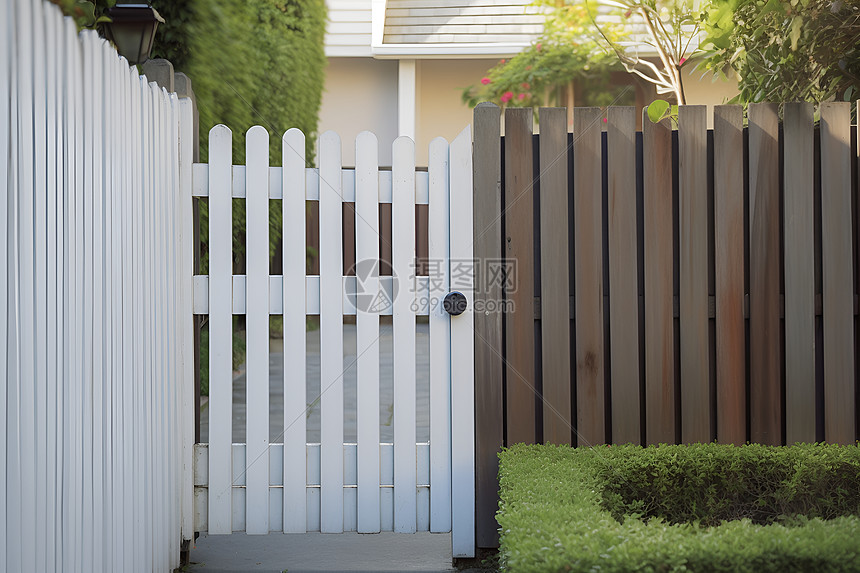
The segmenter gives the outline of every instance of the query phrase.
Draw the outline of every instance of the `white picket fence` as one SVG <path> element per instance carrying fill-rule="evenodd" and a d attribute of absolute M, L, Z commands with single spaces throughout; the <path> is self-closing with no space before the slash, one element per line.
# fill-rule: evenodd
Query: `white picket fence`
<path fill-rule="evenodd" d="M 377 137 L 367 131 L 357 136 L 355 169 L 342 169 L 340 137 L 329 131 L 319 138 L 318 170 L 306 167 L 304 134 L 291 128 L 282 140 L 282 167 L 269 167 L 269 134 L 260 126 L 249 129 L 246 140 L 247 166 L 231 165 L 232 133 L 226 126 L 217 126 L 209 133 L 209 164 L 194 164 L 193 196 L 209 198 L 209 276 L 194 276 L 194 313 L 209 315 L 209 443 L 195 446 L 195 521 L 197 529 L 211 534 L 321 531 L 331 533 L 346 531 L 452 532 L 454 557 L 474 556 L 473 334 L 470 284 L 459 285 L 470 301 L 465 314 L 451 318 L 440 305 L 450 286 L 449 260 L 472 260 L 472 198 L 471 135 L 468 128 L 450 145 L 441 137 L 431 142 L 428 171 L 416 173 L 413 140 L 402 136 L 393 143 L 393 169 L 379 170 Z M 356 276 L 343 276 L 343 205 L 355 202 L 355 261 L 380 260 L 379 203 L 392 203 L 392 267 L 400 285 L 391 307 L 374 310 L 356 302 Z M 283 443 L 269 443 L 269 315 L 284 315 L 284 398 Z M 232 444 L 232 315 L 246 314 L 247 444 Z M 430 349 L 430 442 L 416 444 L 416 315 L 429 315 Z M 394 443 L 380 443 L 380 314 L 393 315 Z M 344 443 L 344 315 L 356 315 L 357 443 Z M 429 205 L 429 257 L 440 262 L 429 277 L 415 277 L 415 203 Z M 306 314 L 320 316 L 320 396 L 306 395 Z M 246 200 L 246 276 L 232 275 L 232 198 Z M 283 210 L 283 275 L 269 276 L 269 200 Z M 319 276 L 306 276 L 306 200 L 319 202 Z M 321 443 L 306 443 L 306 409 L 319 398 L 321 405 Z M 379 276 L 378 268 L 362 281 L 363 293 L 393 295 L 392 278 Z"/>
<path fill-rule="evenodd" d="M 7 383 L 0 393 L 0 517 L 0 571 L 122 572 L 171 570 L 178 565 L 180 541 L 193 535 L 190 469 L 193 443 L 192 392 L 192 381 L 190 298 L 191 237 L 182 230 L 191 201 L 180 201 L 179 187 L 190 190 L 192 105 L 152 85 L 93 32 L 79 33 L 54 5 L 38 0 L 4 0 L 0 6 L 0 254 L 0 369 Z"/>

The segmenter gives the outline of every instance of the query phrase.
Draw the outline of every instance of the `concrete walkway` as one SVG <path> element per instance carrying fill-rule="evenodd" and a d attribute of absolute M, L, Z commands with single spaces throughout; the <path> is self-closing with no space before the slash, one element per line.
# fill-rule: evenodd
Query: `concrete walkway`
<path fill-rule="evenodd" d="M 217 572 L 293 573 L 306 572 L 444 572 L 457 571 L 452 567 L 450 534 L 434 534 L 425 532 L 413 534 L 398 534 L 387 532 L 378 534 L 360 534 L 354 533 L 332 534 L 309 533 L 305 534 L 284 534 L 276 533 L 260 536 L 240 534 L 212 536 L 201 534 L 190 554 L 192 565 L 184 570 L 192 573 Z"/>
<path fill-rule="evenodd" d="M 416 442 L 429 442 L 429 324 L 419 322 L 416 327 Z M 380 442 L 393 442 L 393 330 L 390 323 L 380 324 Z M 320 344 L 319 329 L 307 332 L 307 366 L 306 370 L 307 390 L 306 394 L 307 414 L 307 442 L 312 443 L 320 442 Z M 283 384 L 284 368 L 283 340 L 271 340 L 270 345 L 269 374 L 270 378 L 269 408 L 270 430 L 270 443 L 283 442 L 284 388 Z M 356 442 L 356 418 L 357 398 L 355 361 L 356 357 L 356 328 L 354 324 L 344 324 L 344 442 Z M 233 403 L 232 439 L 234 443 L 244 443 L 246 439 L 246 379 L 243 364 L 233 380 Z M 208 443 L 209 413 L 205 399 L 201 413 L 201 443 Z"/>

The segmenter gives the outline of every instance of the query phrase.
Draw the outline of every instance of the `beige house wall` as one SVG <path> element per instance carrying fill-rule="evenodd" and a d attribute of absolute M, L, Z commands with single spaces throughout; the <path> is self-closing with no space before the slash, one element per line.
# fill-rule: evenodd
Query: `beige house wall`
<path fill-rule="evenodd" d="M 340 134 L 343 142 L 343 163 L 347 166 L 354 165 L 354 139 L 363 129 L 375 132 L 380 143 L 379 156 L 381 165 L 391 165 L 391 145 L 398 134 L 398 61 L 367 58 L 330 58 L 320 115 L 319 131 L 334 130 Z M 498 60 L 494 59 L 425 59 L 416 61 L 416 160 L 418 165 L 426 167 L 429 142 L 440 135 L 450 142 L 472 121 L 472 110 L 461 101 L 462 88 L 477 83 Z M 685 87 L 688 103 L 709 106 L 708 126 L 712 127 L 711 113 L 714 105 L 722 104 L 737 93 L 737 81 L 712 81 L 710 74 L 706 75 L 690 66 L 685 72 Z"/>
<path fill-rule="evenodd" d="M 391 144 L 397 136 L 397 60 L 377 60 L 370 58 L 329 58 L 324 91 L 321 104 L 318 129 L 320 134 L 328 130 L 336 131 L 341 137 L 343 166 L 355 166 L 354 142 L 357 135 L 366 130 L 374 132 L 380 141 L 379 160 L 381 165 L 391 166 Z"/>

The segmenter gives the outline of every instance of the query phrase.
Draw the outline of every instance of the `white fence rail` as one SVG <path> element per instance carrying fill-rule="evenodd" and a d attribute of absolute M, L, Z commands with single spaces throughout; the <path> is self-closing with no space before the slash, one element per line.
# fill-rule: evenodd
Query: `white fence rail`
<path fill-rule="evenodd" d="M 356 138 L 356 168 L 342 168 L 340 139 L 333 131 L 322 134 L 319 141 L 319 169 L 305 167 L 305 135 L 291 128 L 282 139 L 282 167 L 270 167 L 268 133 L 261 127 L 250 128 L 246 140 L 247 166 L 231 165 L 231 130 L 219 125 L 210 131 L 209 164 L 194 165 L 192 195 L 209 199 L 209 276 L 194 276 L 194 313 L 209 315 L 209 440 L 195 449 L 195 528 L 212 533 L 305 532 L 453 531 L 454 556 L 474 555 L 473 343 L 471 285 L 460 285 L 470 300 L 468 312 L 451 319 L 440 303 L 451 286 L 449 262 L 453 256 L 472 261 L 471 168 L 471 136 L 468 128 L 451 144 L 440 138 L 431 142 L 429 170 L 416 173 L 413 141 L 403 136 L 394 142 L 392 170 L 379 170 L 377 137 L 366 131 Z M 282 442 L 269 443 L 269 315 L 284 315 L 284 412 Z M 246 314 L 247 358 L 247 444 L 232 444 L 234 382 L 231 364 L 233 314 Z M 416 316 L 429 316 L 429 442 L 416 443 Z M 393 443 L 380 443 L 380 318 L 391 314 L 393 331 Z M 355 315 L 356 357 L 356 443 L 344 443 L 344 316 Z M 306 315 L 320 315 L 320 395 L 308 396 L 306 374 Z M 232 199 L 246 200 L 246 275 L 232 275 Z M 430 257 L 441 264 L 431 265 L 429 276 L 416 276 L 416 204 L 427 204 Z M 306 276 L 307 249 L 305 224 L 308 200 L 319 204 L 319 276 Z M 283 275 L 269 275 L 269 207 L 283 210 Z M 379 276 L 380 242 L 385 241 L 379 221 L 380 203 L 391 203 L 392 276 Z M 344 276 L 344 203 L 354 203 L 356 276 Z M 320 403 L 320 443 L 308 443 L 306 417 L 309 406 Z M 450 211 L 451 196 L 467 206 Z M 379 294 L 392 304 L 371 305 Z M 452 423 L 458 432 L 452 441 Z"/>
<path fill-rule="evenodd" d="M 193 396 L 192 376 L 190 275 L 191 237 L 184 233 L 179 188 L 191 186 L 191 103 L 152 85 L 93 32 L 79 33 L 55 6 L 39 0 L 13 0 L 0 3 L 0 251 L 0 369 L 6 382 L 0 397 L 0 516 L 0 571 L 170 571 L 178 564 L 180 541 L 192 537 L 191 463 L 193 435 L 187 419 Z"/>

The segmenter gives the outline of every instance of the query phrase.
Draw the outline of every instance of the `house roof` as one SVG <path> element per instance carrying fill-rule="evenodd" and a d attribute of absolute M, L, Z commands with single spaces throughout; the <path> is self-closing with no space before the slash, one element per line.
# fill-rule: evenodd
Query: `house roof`
<path fill-rule="evenodd" d="M 544 16 L 540 8 L 531 5 L 531 0 L 327 0 L 330 20 L 326 38 L 326 54 L 332 56 L 375 57 L 379 58 L 494 57 L 513 55 L 529 45 L 543 30 Z"/>

